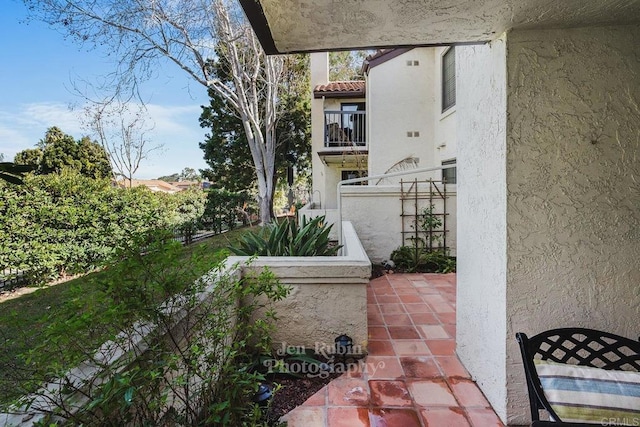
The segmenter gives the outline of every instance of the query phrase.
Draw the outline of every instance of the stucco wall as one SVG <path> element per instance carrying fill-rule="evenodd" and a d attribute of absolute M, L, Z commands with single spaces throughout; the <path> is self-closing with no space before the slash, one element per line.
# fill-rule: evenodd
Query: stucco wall
<path fill-rule="evenodd" d="M 506 316 L 505 312 L 507 251 L 506 244 L 506 173 L 505 168 L 506 146 L 506 102 L 505 35 L 490 44 L 479 46 L 457 47 L 457 79 L 458 191 L 458 219 L 457 320 L 457 353 L 500 417 L 504 419 L 506 412 L 506 383 L 505 358 Z"/>
<path fill-rule="evenodd" d="M 401 194 L 399 186 L 344 186 L 342 192 L 342 220 L 351 222 L 355 228 L 362 245 L 372 262 L 378 262 L 389 259 L 391 252 L 402 245 L 401 203 L 400 198 Z M 448 232 L 446 237 L 451 256 L 457 256 L 457 235 L 456 214 L 457 198 L 455 185 L 449 185 L 447 189 L 446 211 L 448 215 L 446 221 L 446 227 Z M 299 211 L 299 216 L 304 215 L 308 218 L 324 215 L 329 223 L 334 224 L 330 237 L 337 240 L 337 230 L 335 223 L 339 220 L 337 209 L 314 209 L 310 206 L 306 206 Z M 446 207 L 442 200 L 434 199 L 435 212 L 439 212 Z M 405 201 L 406 207 L 413 206 L 412 201 Z M 427 195 L 421 193 L 421 198 Z"/>
<path fill-rule="evenodd" d="M 279 347 L 283 344 L 311 348 L 318 346 L 332 346 L 337 335 L 348 334 L 365 352 L 368 338 L 367 325 L 367 306 L 366 289 L 371 273 L 371 265 L 351 223 L 343 222 L 344 243 L 345 247 L 341 256 L 333 257 L 258 257 L 248 266 L 242 267 L 243 275 L 256 274 L 267 266 L 282 283 L 291 287 L 291 292 L 288 297 L 274 304 L 278 317 L 276 324 L 277 329 L 273 336 L 274 343 Z M 247 261 L 248 257 L 230 257 L 226 262 L 231 265 L 237 262 L 241 264 Z"/>
<path fill-rule="evenodd" d="M 425 167 L 433 164 L 433 120 L 435 101 L 433 91 L 435 74 L 434 67 L 434 48 L 416 48 L 370 69 L 367 79 L 367 110 L 368 136 L 370 140 L 369 153 L 369 175 L 383 174 L 397 162 L 407 157 L 416 157 L 420 159 L 419 167 Z M 419 136 L 407 137 L 407 132 L 418 132 Z M 407 61 L 411 61 L 411 66 L 407 65 Z M 416 60 L 419 65 L 413 65 Z"/>
<path fill-rule="evenodd" d="M 389 259 L 392 251 L 402 245 L 402 226 L 400 192 L 399 186 L 375 186 L 373 187 L 343 187 L 342 207 L 343 211 L 343 219 L 351 222 L 354 226 L 363 246 L 369 257 L 374 263 Z M 456 255 L 456 199 L 455 186 L 450 186 L 446 202 L 447 220 L 447 227 L 450 231 L 447 235 L 447 244 L 451 249 L 451 255 Z M 435 212 L 440 212 L 444 207 L 442 199 L 438 200 L 434 199 Z M 404 206 L 408 208 L 413 206 L 413 201 L 406 201 Z M 405 226 L 406 232 L 410 230 Z"/>
<path fill-rule="evenodd" d="M 326 193 L 324 165 L 317 152 L 323 148 L 324 128 L 324 114 L 323 99 L 315 99 L 313 96 L 313 88 L 320 84 L 326 84 L 328 80 L 328 53 L 314 53 L 310 55 L 310 74 L 311 74 L 309 95 L 311 100 L 311 125 L 312 155 L 312 182 L 313 188 L 312 200 L 323 207 L 326 202 Z"/>
<path fill-rule="evenodd" d="M 521 362 L 513 336 L 518 330 L 533 334 L 554 327 L 578 326 L 600 329 L 634 338 L 638 336 L 638 320 L 640 316 L 640 182 L 640 27 L 620 27 L 535 31 L 513 31 L 508 38 L 508 106 L 507 169 L 508 200 L 507 343 L 508 417 L 513 423 L 522 420 L 527 409 Z"/>

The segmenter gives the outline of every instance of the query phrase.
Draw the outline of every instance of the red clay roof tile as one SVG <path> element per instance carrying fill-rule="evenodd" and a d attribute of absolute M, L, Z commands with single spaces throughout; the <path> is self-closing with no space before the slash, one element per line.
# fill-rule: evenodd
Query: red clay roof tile
<path fill-rule="evenodd" d="M 339 81 L 335 82 L 330 82 L 326 84 L 319 85 L 314 88 L 314 96 L 318 98 L 323 96 L 328 97 L 364 97 L 365 93 L 365 81 Z"/>

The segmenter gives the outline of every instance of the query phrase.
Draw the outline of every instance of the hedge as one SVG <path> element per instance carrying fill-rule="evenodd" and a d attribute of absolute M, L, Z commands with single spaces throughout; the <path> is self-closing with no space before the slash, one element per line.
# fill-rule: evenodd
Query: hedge
<path fill-rule="evenodd" d="M 196 227 L 204 211 L 205 194 L 195 190 L 169 195 L 153 193 L 146 188 L 121 189 L 113 187 L 109 180 L 98 180 L 85 177 L 75 172 L 66 171 L 61 173 L 26 177 L 24 185 L 0 184 L 0 272 L 9 267 L 25 271 L 31 284 L 41 284 L 64 275 L 85 272 L 104 264 L 118 249 L 124 247 L 134 236 L 162 229 L 172 230 L 182 227 Z"/>

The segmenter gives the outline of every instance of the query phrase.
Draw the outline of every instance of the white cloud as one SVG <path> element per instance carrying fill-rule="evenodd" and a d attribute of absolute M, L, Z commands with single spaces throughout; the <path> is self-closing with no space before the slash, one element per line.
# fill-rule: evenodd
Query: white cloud
<path fill-rule="evenodd" d="M 169 105 L 147 104 L 150 125 L 154 125 L 148 136 L 151 140 L 150 146 L 163 144 L 163 149 L 151 153 L 148 159 L 143 162 L 137 176 L 141 178 L 151 178 L 180 171 L 185 167 L 202 168 L 206 167 L 198 143 L 204 140 L 205 130 L 200 128 L 198 120 L 201 110 L 198 105 Z M 27 148 L 32 148 L 44 135 L 48 127 L 57 126 L 65 132 L 77 138 L 88 133 L 82 124 L 83 105 L 72 110 L 64 103 L 43 102 L 18 105 L 13 111 L 0 110 L 0 152 L 10 159 L 18 152 Z M 130 110 L 136 111 L 135 107 Z"/>
<path fill-rule="evenodd" d="M 194 125 L 198 127 L 198 118 L 201 112 L 201 108 L 197 105 L 185 106 L 164 106 L 150 103 L 147 107 L 149 116 L 155 124 L 154 131 L 161 135 L 167 133 L 172 133 L 189 132 L 193 131 Z"/>

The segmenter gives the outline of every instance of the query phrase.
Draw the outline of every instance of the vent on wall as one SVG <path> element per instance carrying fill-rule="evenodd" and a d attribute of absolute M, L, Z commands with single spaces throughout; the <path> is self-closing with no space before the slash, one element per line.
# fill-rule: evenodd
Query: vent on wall
<path fill-rule="evenodd" d="M 411 138 L 412 137 L 418 137 L 420 136 L 420 132 L 418 131 L 407 131 L 407 137 Z"/>
<path fill-rule="evenodd" d="M 407 60 L 406 62 L 407 66 L 419 66 L 419 61 L 417 60 Z"/>

